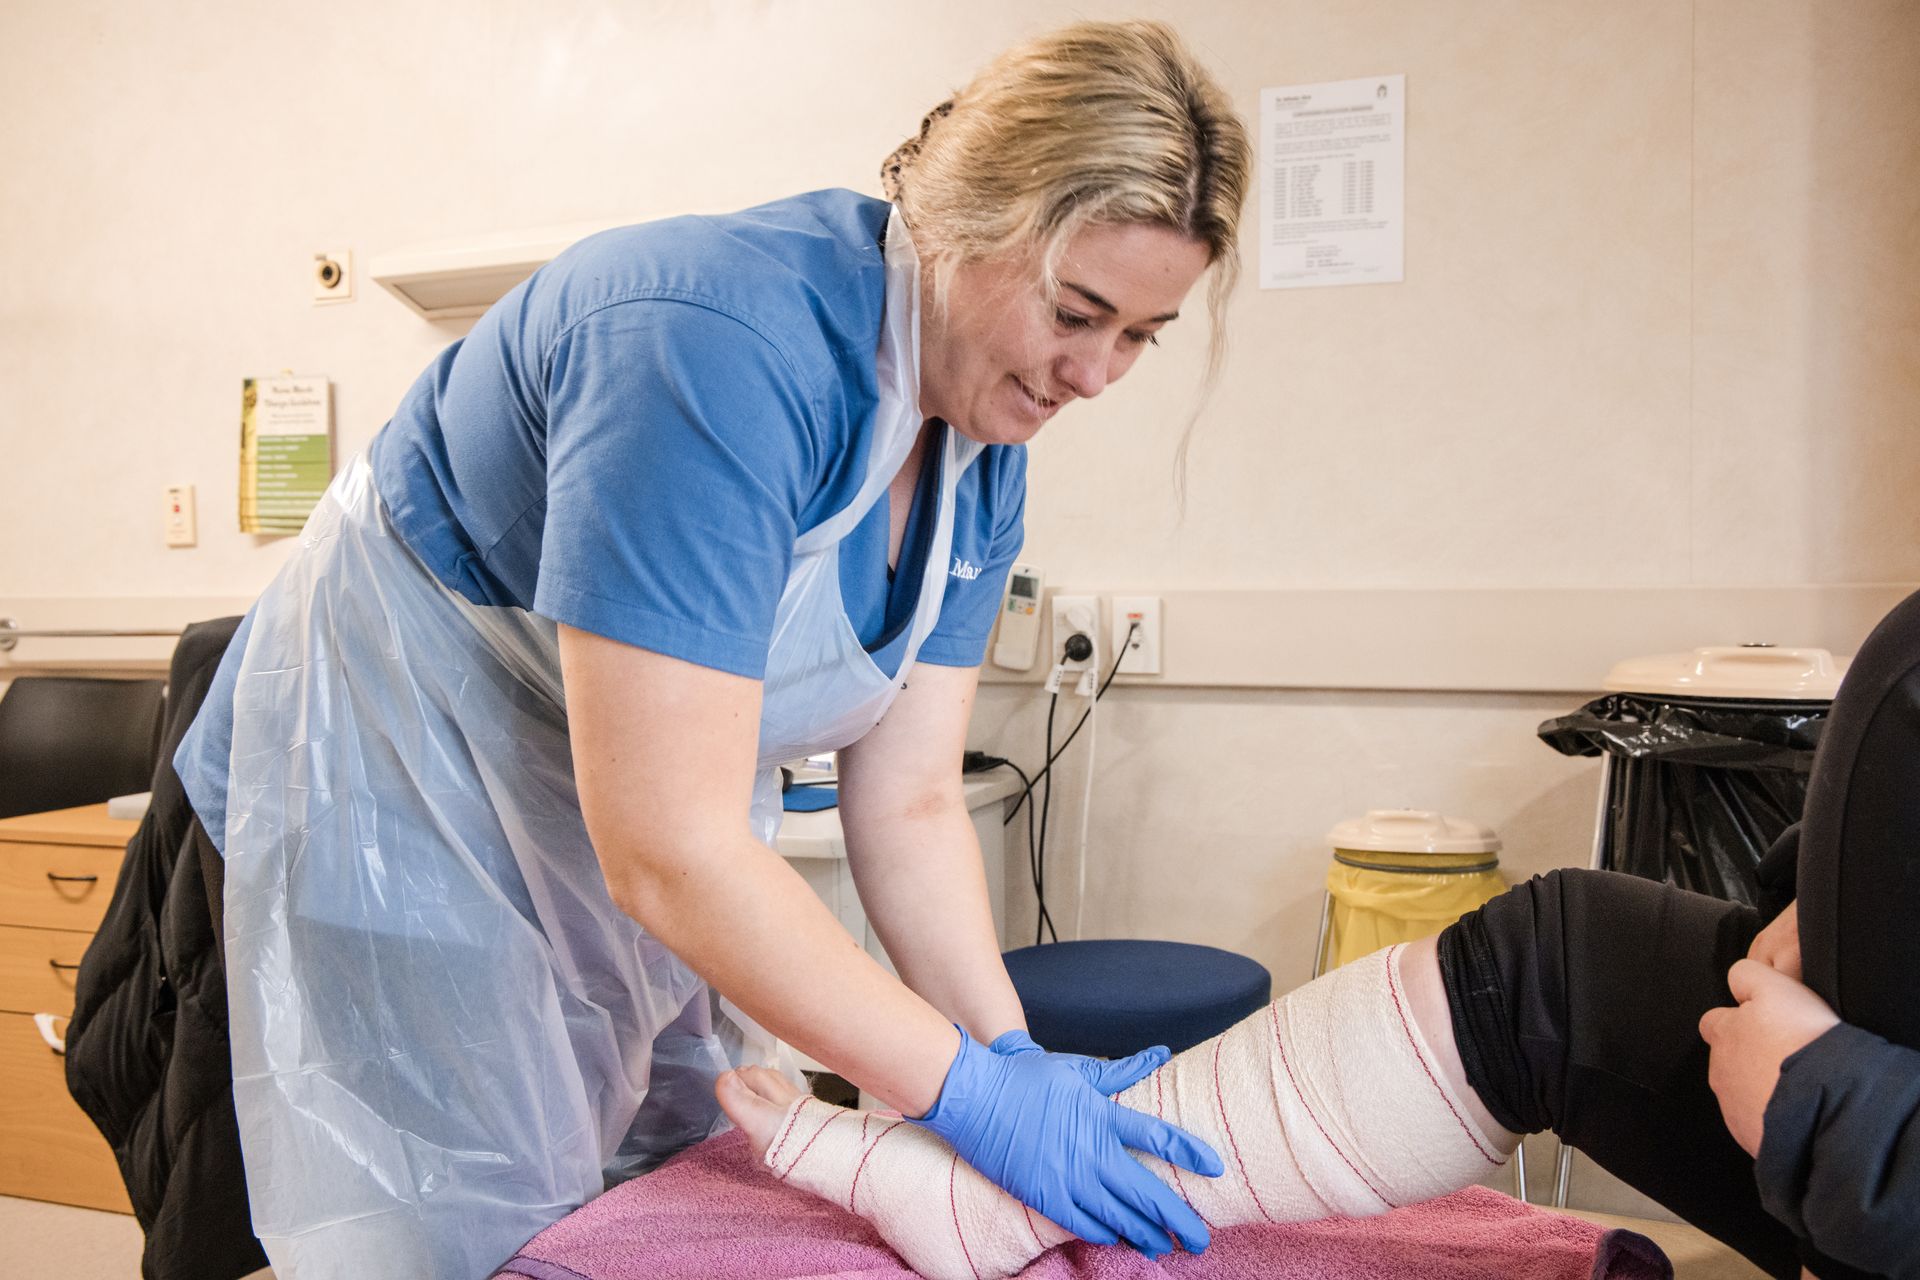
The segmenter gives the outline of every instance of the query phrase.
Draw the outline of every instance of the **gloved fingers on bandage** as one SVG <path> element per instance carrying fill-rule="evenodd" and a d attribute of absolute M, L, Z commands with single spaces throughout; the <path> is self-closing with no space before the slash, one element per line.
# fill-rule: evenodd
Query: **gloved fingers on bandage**
<path fill-rule="evenodd" d="M 1143 1130 L 1137 1118 L 1101 1090 L 1102 1081 L 1135 1078 L 1159 1056 L 1150 1051 L 1122 1061 L 1117 1070 L 1086 1058 L 1020 1048 L 1005 1054 L 978 1045 L 962 1029 L 958 1048 L 935 1106 L 913 1122 L 940 1136 L 972 1167 L 1029 1207 L 1088 1240 L 1103 1244 L 1120 1237 L 1145 1249 L 1154 1248 L 1171 1223 L 1188 1221 L 1182 1198 L 1156 1181 L 1126 1147 L 1121 1126 L 1150 1152 L 1169 1152 L 1177 1163 L 1199 1166 L 1208 1158 L 1174 1139 L 1178 1131 L 1155 1119 Z M 1116 1196 L 1116 1185 L 1129 1189 L 1132 1205 Z M 1182 1237 L 1197 1248 L 1204 1237 L 1187 1232 Z"/>
<path fill-rule="evenodd" d="M 1004 1033 L 992 1041 L 989 1047 L 991 1054 L 1003 1057 L 1039 1053 L 1054 1061 L 1071 1065 L 1097 1087 L 1110 1096 L 1121 1092 L 1163 1065 L 1172 1057 L 1167 1046 L 1155 1046 L 1124 1058 L 1113 1060 L 1047 1050 L 1038 1044 L 1025 1029 L 1015 1029 Z"/>
<path fill-rule="evenodd" d="M 1224 1170 L 1224 1164 L 1213 1148 L 1202 1140 L 1163 1120 L 1115 1102 L 1114 1126 L 1122 1142 L 1127 1147 L 1150 1154 L 1171 1165 L 1175 1165 L 1206 1177 L 1218 1177 Z"/>
<path fill-rule="evenodd" d="M 1194 1254 L 1205 1250 L 1211 1240 L 1206 1225 L 1187 1203 L 1135 1161 L 1131 1168 L 1120 1170 L 1109 1184 L 1116 1198 L 1143 1215 L 1154 1218 L 1165 1226 L 1166 1232 L 1179 1239 L 1183 1248 Z M 1171 1251 L 1171 1240 L 1164 1240 L 1160 1252 Z"/>
<path fill-rule="evenodd" d="M 1122 1092 L 1164 1065 L 1172 1056 L 1167 1046 L 1154 1046 L 1127 1057 L 1110 1061 L 1086 1059 L 1093 1067 L 1092 1080 L 1096 1087 L 1109 1096 Z"/>
<path fill-rule="evenodd" d="M 1064 1215 L 1066 1220 L 1058 1223 L 1073 1236 L 1089 1243 L 1100 1245 L 1113 1245 L 1121 1242 L 1122 1236 L 1094 1218 L 1076 1205 Z"/>
<path fill-rule="evenodd" d="M 1172 1251 L 1172 1236 L 1155 1223 L 1156 1208 L 1134 1189 L 1125 1185 L 1123 1177 L 1116 1177 L 1111 1172 L 1105 1186 L 1110 1196 L 1100 1204 L 1082 1206 L 1084 1212 L 1101 1215 L 1108 1227 L 1114 1231 L 1133 1249 L 1151 1258 L 1156 1258 Z"/>

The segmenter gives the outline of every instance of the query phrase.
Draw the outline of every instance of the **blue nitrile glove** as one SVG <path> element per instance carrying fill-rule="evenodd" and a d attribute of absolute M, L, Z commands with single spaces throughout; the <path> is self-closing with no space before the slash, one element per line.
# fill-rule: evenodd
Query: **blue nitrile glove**
<path fill-rule="evenodd" d="M 1050 1053 L 1054 1058 L 1073 1063 L 1100 1063 L 1104 1064 L 1105 1060 L 1075 1054 L 1055 1053 L 1042 1048 L 1026 1029 L 1014 1029 L 1001 1034 L 988 1047 L 993 1054 L 1004 1056 L 1032 1052 Z M 1132 1078 L 1107 1091 L 1110 1096 L 1127 1088 L 1169 1060 L 1170 1053 L 1165 1046 L 1155 1046 L 1127 1060 L 1142 1063 L 1140 1071 Z"/>
<path fill-rule="evenodd" d="M 980 1173 L 1066 1230 L 1092 1243 L 1111 1244 L 1122 1239 L 1153 1258 L 1171 1250 L 1173 1236 L 1191 1253 L 1206 1249 L 1210 1237 L 1205 1224 L 1185 1202 L 1127 1152 L 1130 1147 L 1205 1176 L 1219 1176 L 1224 1166 L 1208 1144 L 1163 1121 L 1119 1105 L 1109 1098 L 1167 1060 L 1163 1047 L 1112 1062 L 1050 1053 L 1014 1043 L 1004 1053 L 983 1047 L 961 1030 L 961 1043 L 933 1109 L 915 1121 L 944 1139 Z M 994 1042 L 1007 1047 L 1007 1034 Z"/>

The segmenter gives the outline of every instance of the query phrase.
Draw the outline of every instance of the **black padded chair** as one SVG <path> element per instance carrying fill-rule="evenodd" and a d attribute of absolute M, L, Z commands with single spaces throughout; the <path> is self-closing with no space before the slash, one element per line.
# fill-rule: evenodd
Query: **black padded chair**
<path fill-rule="evenodd" d="M 102 802 L 115 796 L 146 791 L 151 784 L 162 725 L 164 681 L 156 679 L 122 680 L 78 677 L 22 676 L 14 679 L 0 699 L 0 818 Z"/>
<path fill-rule="evenodd" d="M 232 1090 L 225 975 L 218 916 L 223 863 L 190 806 L 170 761 L 199 710 L 240 619 L 226 618 L 186 627 L 173 657 L 161 750 L 149 781 L 153 801 L 130 843 L 101 927 L 82 958 L 66 1039 L 67 1088 L 111 1146 L 146 1239 L 140 1271 L 143 1280 L 238 1280 L 268 1265 L 253 1233 Z"/>

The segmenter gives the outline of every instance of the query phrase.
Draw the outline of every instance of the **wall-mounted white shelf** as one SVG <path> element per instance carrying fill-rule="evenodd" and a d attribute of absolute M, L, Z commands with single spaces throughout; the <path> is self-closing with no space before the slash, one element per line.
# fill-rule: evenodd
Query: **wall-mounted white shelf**
<path fill-rule="evenodd" d="M 415 313 L 428 320 L 451 320 L 477 316 L 568 246 L 589 235 L 639 220 L 623 219 L 490 235 L 390 252 L 372 260 L 367 271 L 371 278 Z"/>

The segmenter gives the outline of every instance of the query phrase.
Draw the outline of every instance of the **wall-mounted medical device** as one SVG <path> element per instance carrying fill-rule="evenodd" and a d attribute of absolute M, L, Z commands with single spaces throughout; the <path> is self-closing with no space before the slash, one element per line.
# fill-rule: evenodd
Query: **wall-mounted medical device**
<path fill-rule="evenodd" d="M 1037 566 L 1015 563 L 1010 572 L 1000 614 L 998 635 L 991 659 L 1000 667 L 1022 671 L 1030 669 L 1037 655 L 1041 626 L 1040 605 L 1044 587 L 1044 574 Z"/>

